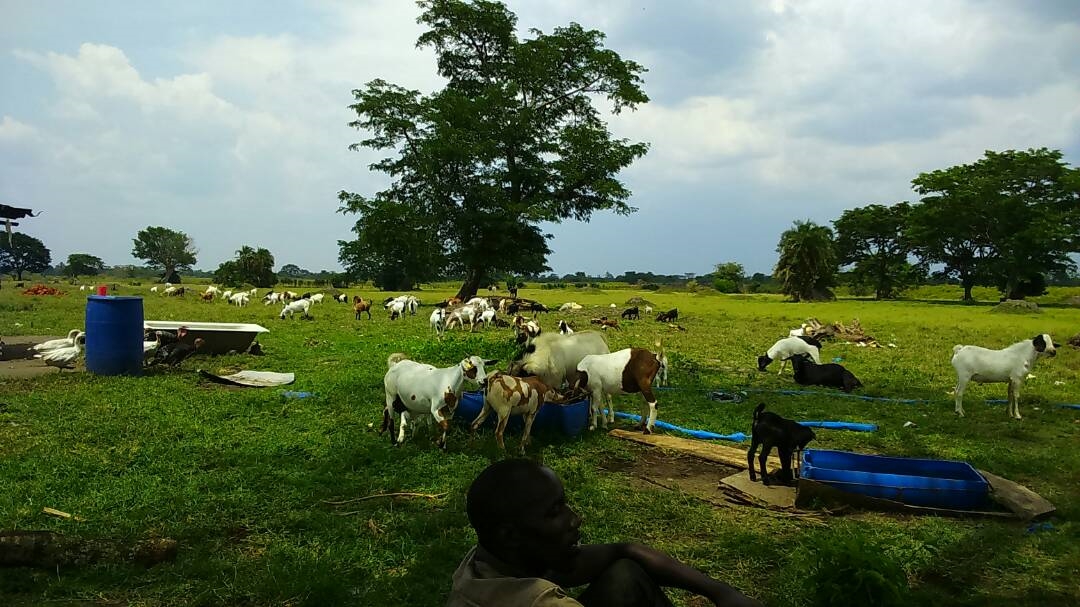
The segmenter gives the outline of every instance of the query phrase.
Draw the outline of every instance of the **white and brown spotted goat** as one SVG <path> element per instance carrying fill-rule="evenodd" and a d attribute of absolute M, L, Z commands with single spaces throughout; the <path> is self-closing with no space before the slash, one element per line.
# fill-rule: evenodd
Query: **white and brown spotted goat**
<path fill-rule="evenodd" d="M 547 400 L 558 398 L 557 393 L 535 376 L 520 378 L 499 372 L 488 375 L 487 387 L 482 410 L 471 426 L 474 434 L 492 411 L 496 413 L 498 420 L 495 432 L 496 440 L 500 447 L 505 450 L 503 437 L 510 415 L 523 415 L 525 425 L 521 440 L 520 451 L 521 455 L 525 455 L 525 449 L 530 440 L 532 426 L 536 416 Z"/>
<path fill-rule="evenodd" d="M 666 358 L 662 351 L 659 355 L 644 348 L 629 348 L 607 354 L 585 356 L 577 365 L 579 376 L 575 387 L 586 391 L 591 395 L 590 430 L 596 428 L 596 415 L 600 414 L 604 427 L 615 420 L 612 395 L 641 393 L 644 400 L 641 418 L 641 430 L 647 434 L 652 433 L 656 418 L 657 402 L 652 390 L 652 385 Z M 605 417 L 600 405 L 605 399 L 609 409 Z"/>

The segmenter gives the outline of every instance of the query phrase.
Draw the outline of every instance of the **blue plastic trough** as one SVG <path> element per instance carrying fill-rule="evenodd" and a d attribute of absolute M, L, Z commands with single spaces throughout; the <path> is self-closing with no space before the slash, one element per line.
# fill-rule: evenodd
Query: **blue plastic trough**
<path fill-rule="evenodd" d="M 822 482 L 841 490 L 901 502 L 909 505 L 957 509 L 977 509 L 987 504 L 988 483 L 969 463 L 956 461 L 903 458 L 869 455 L 838 451 L 808 449 L 804 451 L 800 474 L 804 478 Z"/>
<path fill-rule="evenodd" d="M 547 403 L 540 409 L 533 423 L 533 432 L 555 431 L 569 436 L 576 436 L 584 430 L 588 423 L 589 401 L 586 399 L 564 404 Z M 467 426 L 472 424 L 483 408 L 483 394 L 477 391 L 463 393 L 453 418 Z M 524 418 L 520 415 L 512 415 L 507 425 L 507 431 L 520 432 L 524 430 Z M 492 412 L 482 426 L 493 429 L 498 417 Z"/>

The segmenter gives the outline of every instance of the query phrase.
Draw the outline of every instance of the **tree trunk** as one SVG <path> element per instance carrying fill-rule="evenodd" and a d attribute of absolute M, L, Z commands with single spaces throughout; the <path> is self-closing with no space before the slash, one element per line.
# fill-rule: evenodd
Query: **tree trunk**
<path fill-rule="evenodd" d="M 18 281 L 22 281 L 23 270 L 19 268 L 16 272 L 17 276 L 16 280 Z"/>
<path fill-rule="evenodd" d="M 465 281 L 456 296 L 464 302 L 476 296 L 485 274 L 483 270 L 477 269 L 470 269 L 467 274 Z"/>
<path fill-rule="evenodd" d="M 180 277 L 175 270 L 175 267 L 167 267 L 162 277 L 161 281 L 176 284 L 180 284 L 181 282 Z"/>

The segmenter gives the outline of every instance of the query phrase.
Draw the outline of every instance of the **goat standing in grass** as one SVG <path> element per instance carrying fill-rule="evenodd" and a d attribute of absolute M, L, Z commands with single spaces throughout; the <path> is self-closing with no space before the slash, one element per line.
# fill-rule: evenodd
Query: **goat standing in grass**
<path fill-rule="evenodd" d="M 1041 334 L 1031 339 L 1022 341 L 1000 350 L 992 350 L 977 346 L 954 345 L 951 363 L 957 373 L 957 384 L 955 392 L 955 413 L 961 417 L 965 416 L 962 402 L 966 386 L 971 380 L 980 383 L 1008 383 L 1008 415 L 1015 419 L 1022 419 L 1018 406 L 1020 388 L 1033 367 L 1034 362 L 1041 356 L 1056 356 L 1056 347 L 1049 334 Z"/>

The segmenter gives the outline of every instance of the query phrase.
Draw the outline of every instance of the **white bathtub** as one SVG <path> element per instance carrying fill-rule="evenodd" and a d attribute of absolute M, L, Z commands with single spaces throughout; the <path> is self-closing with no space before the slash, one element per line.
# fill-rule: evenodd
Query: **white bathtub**
<path fill-rule="evenodd" d="M 183 325 L 189 332 L 185 341 L 192 342 L 197 338 L 202 338 L 204 342 L 199 354 L 224 354 L 231 351 L 245 352 L 256 337 L 260 334 L 270 332 L 266 328 L 256 324 L 171 321 L 156 321 L 148 320 L 144 322 L 144 329 L 175 331 Z"/>

